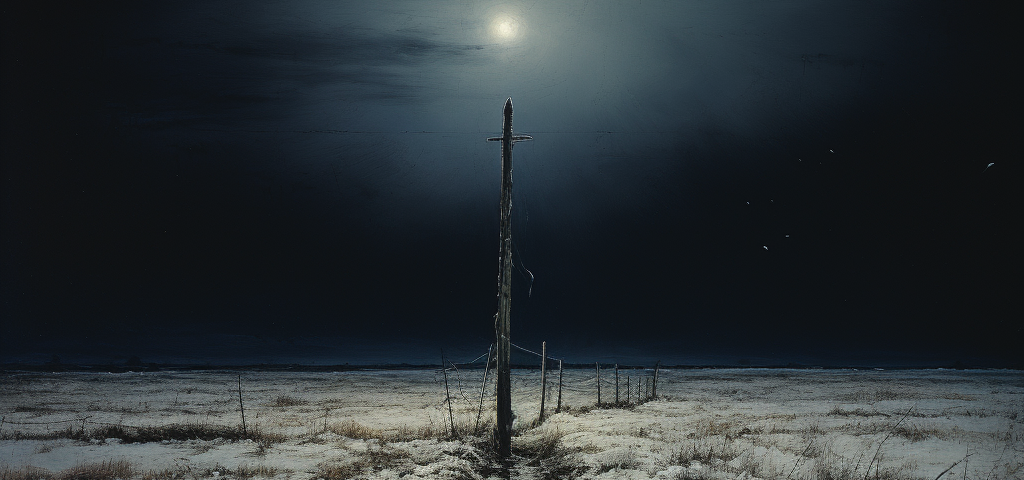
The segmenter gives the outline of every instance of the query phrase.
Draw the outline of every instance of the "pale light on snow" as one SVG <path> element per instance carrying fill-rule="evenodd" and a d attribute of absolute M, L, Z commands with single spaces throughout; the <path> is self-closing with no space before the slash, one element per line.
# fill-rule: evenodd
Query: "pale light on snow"
<path fill-rule="evenodd" d="M 527 427 L 539 414 L 539 371 L 513 370 L 513 403 L 521 429 L 513 445 L 526 445 L 556 438 L 562 457 L 536 466 L 519 457 L 513 478 L 541 478 L 545 468 L 569 465 L 576 479 L 776 478 L 817 479 L 825 470 L 857 469 L 854 478 L 865 477 L 867 467 L 895 476 L 932 478 L 971 451 L 967 478 L 1017 478 L 1024 465 L 1024 376 L 1016 371 L 888 371 L 749 369 L 660 370 L 659 399 L 627 408 L 580 409 L 595 404 L 595 375 L 592 370 L 565 370 L 562 403 L 570 412 L 555 413 L 557 375 L 548 378 L 547 420 L 538 427 Z M 182 424 L 237 426 L 239 418 L 236 372 L 161 372 L 140 374 L 10 373 L 0 374 L 0 411 L 5 413 L 0 433 L 0 472 L 37 467 L 56 473 L 76 466 L 123 460 L 133 465 L 136 477 L 155 472 L 189 478 L 236 478 L 247 469 L 260 478 L 319 479 L 332 467 L 363 479 L 418 478 L 499 478 L 485 466 L 484 437 L 444 440 L 434 433 L 423 438 L 386 438 L 423 429 L 445 432 L 448 415 L 440 372 L 422 371 L 359 371 L 335 373 L 241 372 L 248 426 L 279 437 L 266 446 L 250 440 L 171 440 L 131 443 L 111 438 L 80 441 L 59 434 L 65 427 L 93 429 L 102 425 L 155 426 Z M 455 421 L 461 430 L 473 427 L 480 403 L 481 369 L 449 375 Z M 646 379 L 651 370 L 622 370 L 619 399 L 626 397 L 625 375 L 630 374 L 634 396 L 637 376 Z M 484 401 L 483 423 L 493 418 L 493 384 L 489 379 Z M 614 400 L 613 375 L 602 372 L 602 401 Z M 384 439 L 349 437 L 359 432 L 378 432 Z M 880 460 L 865 464 L 878 451 Z"/>

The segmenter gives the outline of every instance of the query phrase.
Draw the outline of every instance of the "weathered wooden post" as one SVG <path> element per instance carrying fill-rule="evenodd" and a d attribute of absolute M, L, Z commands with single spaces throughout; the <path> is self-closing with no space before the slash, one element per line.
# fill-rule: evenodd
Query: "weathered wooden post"
<path fill-rule="evenodd" d="M 525 135 L 513 135 L 512 124 L 513 105 L 509 97 L 504 106 L 502 136 L 489 138 L 487 141 L 501 141 L 501 161 L 502 175 L 500 195 L 500 238 L 498 288 L 498 310 L 495 316 L 495 329 L 497 348 L 496 427 L 495 434 L 499 456 L 506 458 L 511 455 L 512 414 L 511 407 L 510 346 L 510 321 L 512 266 L 511 212 L 512 186 L 512 151 L 514 142 L 533 139 Z"/>
<path fill-rule="evenodd" d="M 599 362 L 595 362 L 595 364 L 597 375 L 597 405 L 600 406 L 601 404 L 601 392 L 600 371 L 600 367 Z"/>
<path fill-rule="evenodd" d="M 631 376 L 627 375 L 627 381 L 626 379 L 627 387 L 627 396 L 626 403 L 628 404 L 630 401 L 630 392 L 631 388 L 630 381 L 630 377 Z"/>
<path fill-rule="evenodd" d="M 546 340 L 542 344 L 542 348 L 541 379 L 541 395 L 540 410 L 539 421 L 543 422 L 544 417 L 544 413 L 546 386 Z"/>
<path fill-rule="evenodd" d="M 455 430 L 452 405 L 451 404 L 449 387 L 447 377 L 447 371 L 445 367 L 445 359 L 442 348 L 442 361 L 441 365 L 444 376 L 445 387 L 446 391 L 446 403 L 447 401 L 450 417 L 450 422 L 451 428 L 450 433 L 453 438 L 455 437 Z"/>
<path fill-rule="evenodd" d="M 561 396 L 562 386 L 562 380 L 563 364 L 562 366 L 563 361 L 559 359 L 559 381 L 556 411 L 556 413 L 560 412 L 561 402 L 562 394 Z"/>
<path fill-rule="evenodd" d="M 247 431 L 245 416 L 244 407 L 242 399 L 241 385 L 240 380 L 240 373 L 238 376 L 238 394 L 240 406 L 241 416 L 242 422 L 243 438 L 248 438 Z"/>
<path fill-rule="evenodd" d="M 616 364 L 614 365 L 615 377 L 615 403 L 618 404 L 619 402 L 619 382 L 618 365 Z"/>
<path fill-rule="evenodd" d="M 476 420 L 476 424 L 474 428 L 474 434 L 478 434 L 479 430 L 479 424 L 482 413 L 482 408 L 488 373 L 490 365 L 493 345 L 490 345 L 485 362 L 485 371 L 484 373 L 481 387 L 480 402 L 478 410 L 478 416 Z"/>
<path fill-rule="evenodd" d="M 657 387 L 659 375 L 660 361 L 656 363 L 654 375 L 652 393 L 652 397 L 656 399 L 657 397 Z"/>

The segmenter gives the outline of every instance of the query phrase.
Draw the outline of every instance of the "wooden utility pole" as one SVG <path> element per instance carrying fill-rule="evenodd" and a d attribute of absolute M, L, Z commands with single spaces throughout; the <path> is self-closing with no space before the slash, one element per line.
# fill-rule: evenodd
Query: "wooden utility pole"
<path fill-rule="evenodd" d="M 510 350 L 510 321 L 512 266 L 511 212 L 512 189 L 512 149 L 515 142 L 533 138 L 525 135 L 513 135 L 512 126 L 512 102 L 510 97 L 504 105 L 502 137 L 487 138 L 488 141 L 501 141 L 501 153 L 502 175 L 500 197 L 500 238 L 498 288 L 498 310 L 495 315 L 496 351 L 497 360 L 496 373 L 497 378 L 496 399 L 496 425 L 495 438 L 499 455 L 505 459 L 511 455 L 512 414 L 511 407 Z"/>

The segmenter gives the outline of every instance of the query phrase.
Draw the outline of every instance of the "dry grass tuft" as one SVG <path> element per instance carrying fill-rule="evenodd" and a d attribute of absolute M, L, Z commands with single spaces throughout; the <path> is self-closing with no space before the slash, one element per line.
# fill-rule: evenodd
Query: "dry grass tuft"
<path fill-rule="evenodd" d="M 328 426 L 327 431 L 343 437 L 354 439 L 371 440 L 375 439 L 380 440 L 384 440 L 383 432 L 361 424 L 350 419 L 339 422 L 333 423 Z"/>
<path fill-rule="evenodd" d="M 326 480 L 340 480 L 353 478 L 363 473 L 377 472 L 398 466 L 412 455 L 405 451 L 382 443 L 376 447 L 369 448 L 354 461 L 349 463 L 323 463 L 318 466 L 317 477 Z"/>
<path fill-rule="evenodd" d="M 125 479 L 131 478 L 134 471 L 130 463 L 125 460 L 111 460 L 96 464 L 86 464 L 74 467 L 63 471 L 54 478 L 60 480 L 102 480 Z"/>
<path fill-rule="evenodd" d="M 6 465 L 0 468 L 0 480 L 48 480 L 54 478 L 50 472 L 44 469 L 33 467 L 25 467 L 15 470 Z"/>
<path fill-rule="evenodd" d="M 309 402 L 305 400 L 292 397 L 284 395 L 280 395 L 273 400 L 270 404 L 271 407 L 287 407 L 300 406 L 307 405 Z"/>
<path fill-rule="evenodd" d="M 428 425 L 415 428 L 403 425 L 392 431 L 373 428 L 349 419 L 339 422 L 329 424 L 327 431 L 346 438 L 366 440 L 377 440 L 381 442 L 406 442 L 414 440 L 436 439 L 445 438 L 448 434 L 447 430 L 443 431 L 438 430 L 435 425 Z M 462 431 L 469 428 L 459 425 L 456 429 Z"/>
<path fill-rule="evenodd" d="M 923 441 L 931 437 L 937 438 L 941 440 L 948 440 L 956 438 L 963 434 L 963 430 L 956 426 L 946 429 L 928 426 L 923 427 L 912 424 L 901 425 L 895 429 L 893 433 L 898 436 L 902 437 L 913 442 Z"/>
<path fill-rule="evenodd" d="M 54 474 L 44 469 L 33 467 L 25 467 L 17 470 L 13 470 L 6 466 L 0 469 L 0 480 L 103 480 L 126 479 L 131 478 L 135 471 L 129 461 L 123 460 L 110 460 L 98 463 L 82 464 Z"/>
<path fill-rule="evenodd" d="M 237 477 L 243 479 L 249 479 L 255 477 L 275 477 L 278 473 L 278 469 L 275 467 L 263 465 L 259 465 L 253 466 L 242 464 L 233 472 Z"/>
<path fill-rule="evenodd" d="M 113 439 L 117 439 L 125 443 L 151 443 L 172 440 L 184 441 L 189 440 L 208 440 L 222 439 L 231 441 L 250 440 L 270 444 L 286 441 L 285 436 L 264 431 L 257 426 L 252 426 L 244 431 L 240 426 L 229 426 L 200 423 L 188 423 L 140 427 L 121 425 L 103 425 L 96 428 L 89 428 L 69 426 L 61 430 L 40 434 L 26 434 L 18 432 L 2 435 L 3 440 L 50 440 L 63 438 L 82 441 Z"/>
<path fill-rule="evenodd" d="M 345 464 L 341 465 L 335 464 L 322 464 L 318 467 L 317 474 L 317 478 L 321 478 L 325 480 L 345 480 L 353 478 L 362 472 L 362 467 L 355 464 Z"/>
<path fill-rule="evenodd" d="M 187 466 L 142 472 L 136 478 L 143 480 L 179 480 L 189 478 L 196 480 L 203 478 L 231 478 L 243 480 L 247 480 L 258 477 L 271 478 L 281 473 L 277 467 L 261 465 L 252 466 L 245 464 L 241 464 L 234 471 L 219 464 L 213 467 L 195 470 Z"/>
<path fill-rule="evenodd" d="M 557 430 L 549 430 L 535 438 L 528 440 L 515 438 L 512 446 L 513 456 L 519 458 L 516 463 L 531 469 L 531 476 L 545 480 L 577 478 L 586 469 L 573 459 L 573 453 L 563 445 L 562 440 L 565 434 Z"/>
<path fill-rule="evenodd" d="M 741 454 L 735 446 L 735 444 L 725 439 L 719 442 L 713 441 L 713 439 L 701 438 L 683 447 L 675 454 L 671 457 L 671 465 L 689 466 L 692 462 L 697 461 L 703 464 L 711 464 L 716 463 L 716 461 L 729 462 L 736 458 Z"/>
<path fill-rule="evenodd" d="M 595 474 L 600 475 L 610 471 L 622 469 L 629 470 L 637 469 L 642 465 L 639 461 L 635 447 L 631 446 L 625 451 L 621 452 L 609 461 L 598 466 L 595 470 Z"/>
<path fill-rule="evenodd" d="M 852 416 L 863 417 L 879 416 L 890 417 L 891 415 L 875 411 L 867 411 L 860 408 L 848 410 L 842 408 L 837 405 L 826 415 L 833 416 L 837 416 L 848 417 Z"/>
<path fill-rule="evenodd" d="M 911 390 L 896 390 L 881 388 L 872 390 L 862 390 L 855 392 L 838 396 L 836 399 L 843 402 L 856 403 L 874 403 L 883 401 L 904 400 L 918 400 L 922 397 L 920 394 Z"/>
<path fill-rule="evenodd" d="M 586 414 L 595 409 L 596 407 L 588 405 L 584 405 L 579 407 L 573 407 L 565 403 L 557 413 L 566 413 L 574 416 L 578 416 Z"/>

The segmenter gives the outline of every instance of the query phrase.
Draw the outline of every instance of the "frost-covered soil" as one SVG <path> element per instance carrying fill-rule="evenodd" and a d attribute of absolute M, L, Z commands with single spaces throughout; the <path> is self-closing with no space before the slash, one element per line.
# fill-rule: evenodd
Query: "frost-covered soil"
<path fill-rule="evenodd" d="M 493 423 L 493 374 L 488 381 L 481 426 L 476 428 L 483 370 L 453 372 L 448 379 L 457 433 L 451 436 L 443 375 L 435 371 L 356 371 L 333 373 L 240 373 L 247 428 L 242 432 L 236 372 L 70 373 L 0 373 L 0 478 L 278 478 L 282 479 L 499 478 L 672 479 L 763 478 L 794 479 L 934 478 L 954 464 L 941 478 L 1016 479 L 1024 477 L 1024 373 L 1012 371 L 734 370 L 660 370 L 657 399 L 635 405 L 638 375 L 643 389 L 652 372 L 620 371 L 620 405 L 596 408 L 596 372 L 568 369 L 564 375 L 561 412 L 556 414 L 558 373 L 549 374 L 545 421 L 538 426 L 540 371 L 514 371 L 513 385 L 517 435 L 511 465 L 501 465 L 490 451 L 486 433 Z M 602 402 L 614 402 L 616 385 L 610 369 L 602 372 Z M 630 405 L 626 405 L 625 375 L 630 375 Z"/>

